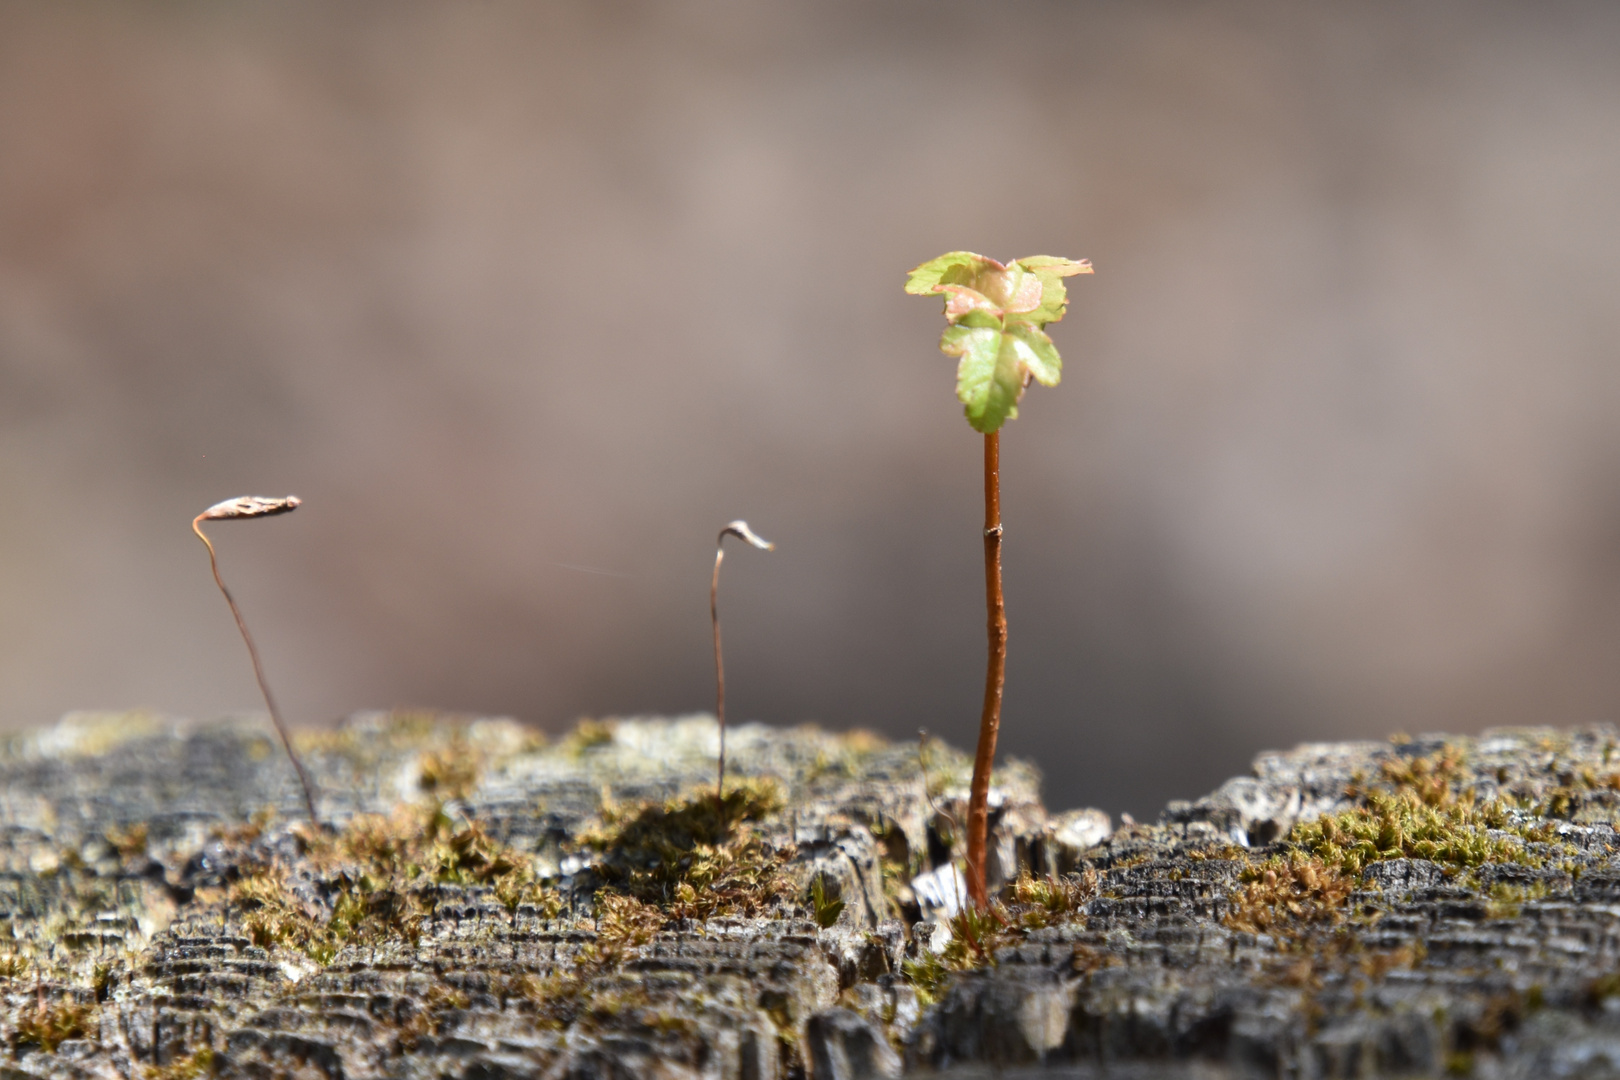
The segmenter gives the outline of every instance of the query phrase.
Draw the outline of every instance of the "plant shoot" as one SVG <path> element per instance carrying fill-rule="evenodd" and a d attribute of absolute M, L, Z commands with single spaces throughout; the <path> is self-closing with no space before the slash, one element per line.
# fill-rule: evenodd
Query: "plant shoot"
<path fill-rule="evenodd" d="M 717 538 L 717 548 L 711 583 L 711 616 L 717 685 L 716 715 L 719 733 L 719 747 L 717 781 L 717 802 L 723 809 L 724 801 L 725 743 L 725 687 L 720 620 L 718 614 L 717 599 L 720 571 L 724 555 L 723 541 L 728 535 L 737 537 L 755 548 L 766 551 L 774 550 L 775 545 L 755 534 L 744 519 L 729 522 L 720 532 Z"/>
<path fill-rule="evenodd" d="M 913 268 L 904 287 L 912 295 L 943 295 L 947 325 L 940 342 L 941 352 L 958 359 L 957 392 L 969 424 L 984 436 L 984 549 L 988 622 L 989 658 L 967 820 L 967 882 L 972 899 L 981 910 L 988 906 L 985 868 L 989 785 L 999 727 L 1005 670 L 1007 632 L 1000 559 L 1003 528 L 1000 520 L 999 429 L 1017 414 L 1017 405 L 1030 381 L 1054 387 L 1061 377 L 1061 358 L 1043 326 L 1063 318 L 1068 301 L 1063 277 L 1093 273 L 1090 261 L 1039 255 L 1004 263 L 970 252 L 956 250 Z"/>
<path fill-rule="evenodd" d="M 238 606 L 221 576 L 214 547 L 200 525 L 207 520 L 235 520 L 268 517 L 290 512 L 302 504 L 298 497 L 270 498 L 259 496 L 244 496 L 223 501 L 208 508 L 193 520 L 193 530 L 208 550 L 213 576 L 231 611 L 248 651 L 257 683 L 274 725 L 299 779 L 310 820 L 319 823 L 312 783 L 292 744 L 289 732 L 275 703 L 265 678 L 257 649 Z"/>

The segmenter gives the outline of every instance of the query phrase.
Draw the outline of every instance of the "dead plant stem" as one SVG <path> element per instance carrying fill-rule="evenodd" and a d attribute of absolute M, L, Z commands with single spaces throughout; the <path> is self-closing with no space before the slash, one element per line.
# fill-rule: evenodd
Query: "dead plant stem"
<path fill-rule="evenodd" d="M 227 602 L 249 653 L 255 677 L 273 723 L 299 779 L 311 824 L 319 825 L 312 783 L 292 743 L 289 731 L 279 712 L 265 678 L 258 650 L 237 604 L 221 576 L 214 547 L 200 526 L 206 515 L 199 515 L 193 522 L 193 529 L 208 550 L 214 580 Z"/>
<path fill-rule="evenodd" d="M 725 768 L 725 687 L 720 620 L 718 614 L 717 600 L 720 571 L 724 556 L 723 542 L 728 535 L 736 537 L 761 550 L 774 550 L 774 544 L 764 540 L 753 532 L 744 520 L 736 520 L 724 527 L 718 534 L 716 555 L 711 582 L 711 614 L 717 686 L 716 711 L 719 739 L 717 782 L 717 810 L 724 821 L 723 787 Z"/>

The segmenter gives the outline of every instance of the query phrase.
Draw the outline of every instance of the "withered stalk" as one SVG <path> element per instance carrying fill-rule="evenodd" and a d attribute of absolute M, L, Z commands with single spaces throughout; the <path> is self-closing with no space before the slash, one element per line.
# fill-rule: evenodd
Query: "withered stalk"
<path fill-rule="evenodd" d="M 774 550 L 774 544 L 763 539 L 753 532 L 745 521 L 739 519 L 729 523 L 718 534 L 716 556 L 711 583 L 711 615 L 717 684 L 717 701 L 716 714 L 719 733 L 719 749 L 717 783 L 717 810 L 724 815 L 723 788 L 725 768 L 725 687 L 720 620 L 718 614 L 717 599 L 720 570 L 724 555 L 723 542 L 727 535 L 736 537 L 758 549 L 767 551 Z"/>
<path fill-rule="evenodd" d="M 273 516 L 289 512 L 301 505 L 301 500 L 294 496 L 275 498 L 245 496 L 217 503 L 194 518 L 192 528 L 207 548 L 214 580 L 227 602 L 249 653 L 256 680 L 274 725 L 299 779 L 311 822 L 319 824 L 313 785 L 292 743 L 289 731 L 279 712 L 265 678 L 259 653 L 238 606 L 220 575 L 215 548 L 200 526 L 204 520 L 233 520 Z"/>

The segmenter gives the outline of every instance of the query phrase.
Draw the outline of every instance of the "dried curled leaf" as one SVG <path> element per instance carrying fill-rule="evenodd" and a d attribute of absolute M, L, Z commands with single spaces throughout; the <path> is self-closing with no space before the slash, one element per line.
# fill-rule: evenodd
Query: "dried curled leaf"
<path fill-rule="evenodd" d="M 301 501 L 296 495 L 282 497 L 243 496 L 225 500 L 210 507 L 199 516 L 199 520 L 221 520 L 266 517 L 290 512 L 301 505 Z"/>
<path fill-rule="evenodd" d="M 1068 302 L 1063 277 L 1093 273 L 1090 261 L 1036 255 L 1004 264 L 976 253 L 959 251 L 943 255 L 911 270 L 905 290 L 912 295 L 943 295 L 948 327 L 941 339 L 941 351 L 959 359 L 957 392 L 971 426 L 984 433 L 995 432 L 1006 420 L 1017 417 L 1017 404 L 1030 380 L 1053 387 L 1061 378 L 1061 359 L 1042 326 L 1062 318 Z"/>
<path fill-rule="evenodd" d="M 757 549 L 770 551 L 774 550 L 775 544 L 765 540 L 753 532 L 745 520 L 739 519 L 729 523 L 720 531 L 719 540 L 722 544 L 726 535 L 734 536 L 746 542 Z"/>

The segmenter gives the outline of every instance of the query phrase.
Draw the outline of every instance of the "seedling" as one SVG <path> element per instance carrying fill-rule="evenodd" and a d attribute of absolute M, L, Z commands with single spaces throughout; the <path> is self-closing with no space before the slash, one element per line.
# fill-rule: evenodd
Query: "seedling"
<path fill-rule="evenodd" d="M 210 507 L 193 520 L 193 530 L 207 548 L 214 580 L 228 604 L 249 653 L 255 677 L 274 725 L 300 781 L 310 820 L 318 824 L 313 785 L 292 743 L 289 732 L 280 714 L 266 681 L 257 649 L 238 606 L 221 577 L 213 544 L 202 530 L 201 523 L 206 520 L 233 520 L 268 517 L 290 512 L 302 504 L 298 497 L 270 498 L 258 496 L 244 496 L 223 501 Z"/>
<path fill-rule="evenodd" d="M 967 882 L 974 903 L 983 910 L 988 904 L 985 874 L 989 784 L 999 725 L 1004 680 L 1007 632 L 1000 565 L 1001 533 L 999 476 L 999 429 L 1017 414 L 1017 404 L 1031 380 L 1053 387 L 1060 379 L 1062 361 L 1043 327 L 1062 318 L 1068 302 L 1063 277 L 1093 272 L 1089 261 L 1036 255 L 1006 264 L 971 252 L 956 251 L 927 262 L 910 271 L 905 290 L 912 295 L 943 295 L 948 326 L 939 343 L 944 354 L 959 358 L 956 391 L 970 425 L 984 436 L 984 548 L 988 619 L 989 659 L 967 821 Z"/>
<path fill-rule="evenodd" d="M 711 583 L 711 612 L 717 685 L 717 703 L 716 714 L 719 733 L 719 748 L 717 782 L 717 805 L 724 806 L 725 739 L 725 685 L 722 652 L 721 630 L 717 605 L 718 584 L 724 555 L 723 541 L 728 535 L 737 537 L 759 550 L 774 551 L 774 544 L 763 539 L 752 531 L 746 521 L 739 519 L 729 523 L 718 534 L 716 556 Z"/>

